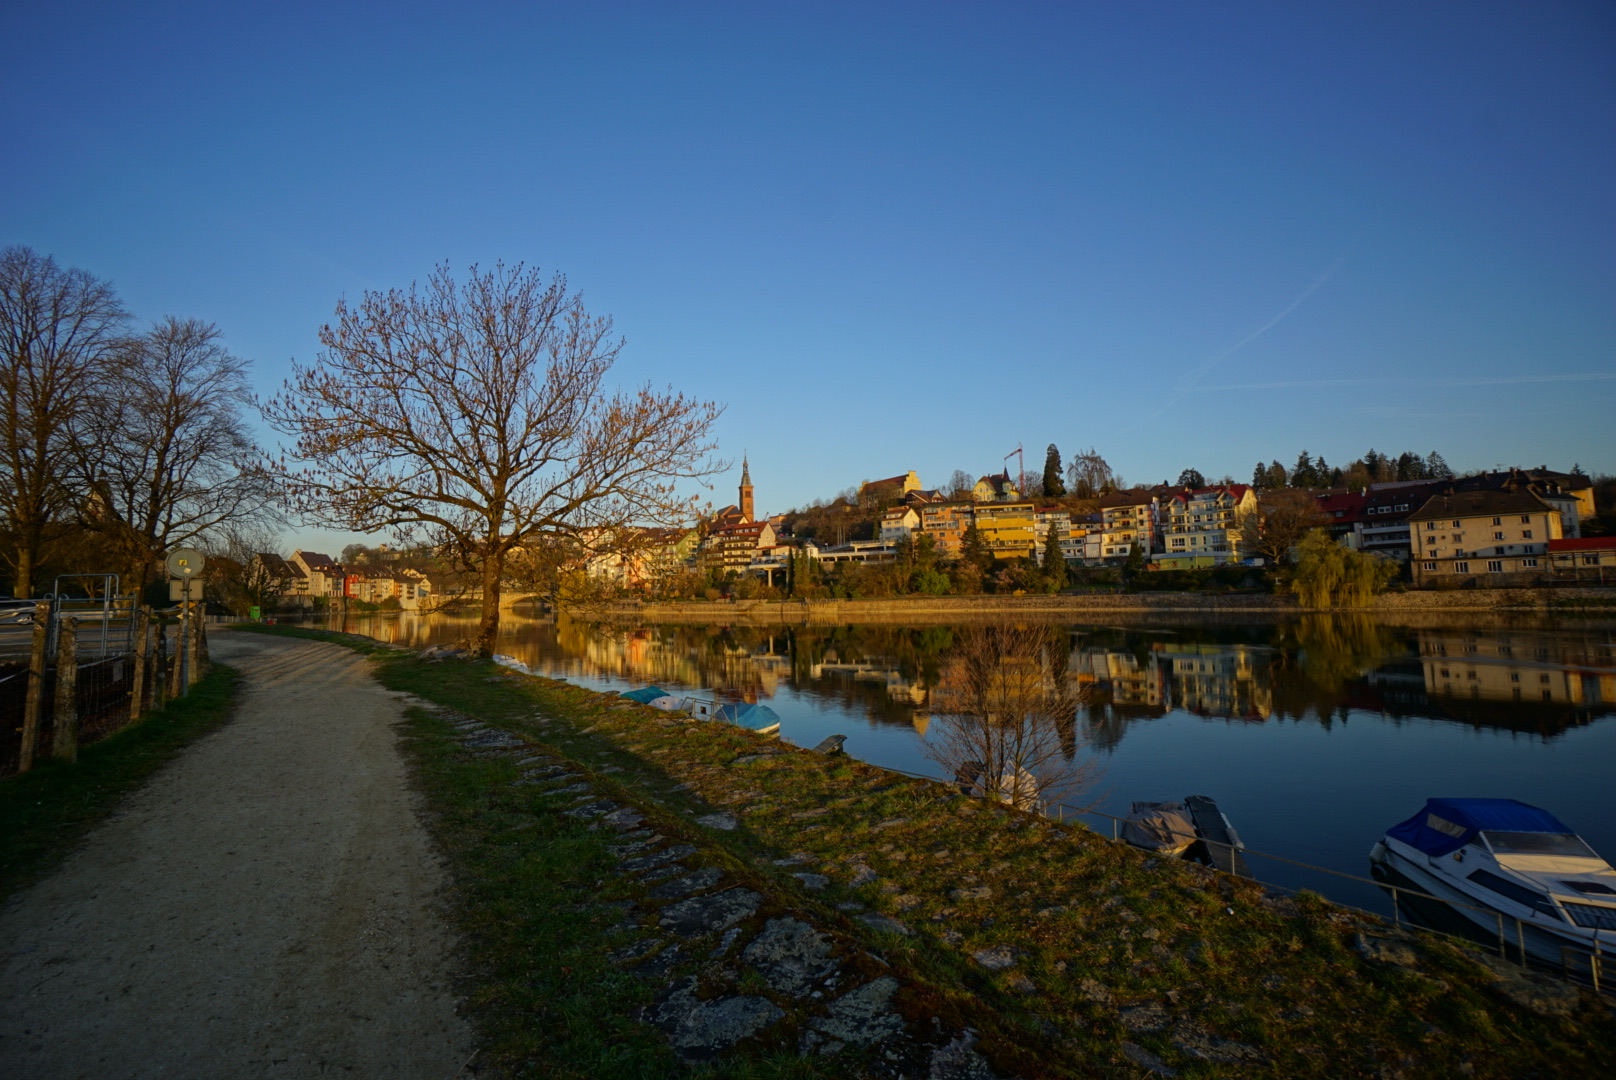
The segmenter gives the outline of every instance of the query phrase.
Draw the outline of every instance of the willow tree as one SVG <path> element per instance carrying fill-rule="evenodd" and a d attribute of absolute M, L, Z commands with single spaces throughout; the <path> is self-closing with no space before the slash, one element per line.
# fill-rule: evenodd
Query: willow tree
<path fill-rule="evenodd" d="M 1399 567 L 1394 561 L 1372 554 L 1348 548 L 1336 542 L 1325 528 L 1316 528 L 1307 533 L 1295 547 L 1296 566 L 1290 578 L 1289 587 L 1301 606 L 1309 608 L 1364 607 L 1398 575 Z"/>
<path fill-rule="evenodd" d="M 518 550 L 574 543 L 587 547 L 632 527 L 686 524 L 695 513 L 696 497 L 680 495 L 681 484 L 722 470 L 711 432 L 722 407 L 672 391 L 608 389 L 605 380 L 622 347 L 608 317 L 591 316 L 560 274 L 545 282 L 536 269 L 500 264 L 487 273 L 473 266 L 460 282 L 442 265 L 418 288 L 366 293 L 355 307 L 339 301 L 334 320 L 319 332 L 324 349 L 311 365 L 294 364 L 293 376 L 265 406 L 266 417 L 295 441 L 283 470 L 291 509 L 312 524 L 366 532 L 389 530 L 403 537 L 424 538 L 481 578 L 482 612 L 475 648 L 484 657 L 493 653 L 507 564 Z"/>

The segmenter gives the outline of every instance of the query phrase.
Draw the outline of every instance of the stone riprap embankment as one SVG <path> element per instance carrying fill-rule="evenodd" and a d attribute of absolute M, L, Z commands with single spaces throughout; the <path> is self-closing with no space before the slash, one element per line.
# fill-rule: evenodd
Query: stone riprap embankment
<path fill-rule="evenodd" d="M 531 791 L 541 809 L 612 834 L 610 850 L 636 898 L 609 902 L 618 944 L 610 959 L 624 970 L 659 989 L 640 1017 L 660 1031 L 679 1058 L 690 1063 L 709 1061 L 785 1029 L 793 1033 L 796 1052 L 813 1056 L 834 1055 L 851 1048 L 877 1057 L 888 1075 L 943 1080 L 990 1080 L 995 1075 L 974 1047 L 971 1032 L 908 1022 L 892 1003 L 904 984 L 865 943 L 849 939 L 768 890 L 761 891 L 719 863 L 729 861 L 703 844 L 685 842 L 658 829 L 640 809 L 584 766 L 536 748 L 536 744 L 450 709 L 435 713 L 450 725 L 456 741 L 470 753 L 510 756 L 521 771 L 511 785 Z M 737 828 L 733 814 L 695 815 L 683 829 L 696 837 Z M 542 737 L 549 723 L 535 719 L 530 727 Z M 583 898 L 581 911 L 602 906 Z M 435 659 L 455 653 L 437 649 Z"/>

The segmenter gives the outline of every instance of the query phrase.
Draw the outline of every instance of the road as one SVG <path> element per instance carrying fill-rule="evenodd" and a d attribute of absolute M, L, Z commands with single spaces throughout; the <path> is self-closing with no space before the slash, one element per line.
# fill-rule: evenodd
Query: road
<path fill-rule="evenodd" d="M 397 743 L 404 702 L 369 678 L 364 659 L 336 645 L 223 631 L 211 641 L 214 659 L 237 666 L 246 678 L 235 718 L 160 771 L 48 878 L 0 908 L 0 1075 L 19 1080 L 134 1078 L 383 1077 L 449 1079 L 462 1069 L 474 1047 L 471 1029 L 456 1013 L 454 939 L 440 911 L 448 879 L 421 824 Z"/>

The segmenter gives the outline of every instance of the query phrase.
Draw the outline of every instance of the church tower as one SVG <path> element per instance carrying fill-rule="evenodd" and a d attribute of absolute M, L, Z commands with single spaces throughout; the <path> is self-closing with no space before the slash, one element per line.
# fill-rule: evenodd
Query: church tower
<path fill-rule="evenodd" d="M 749 466 L 746 458 L 743 454 L 743 471 L 739 487 L 739 508 L 742 521 L 751 523 L 754 519 L 754 498 L 753 487 L 749 473 Z"/>

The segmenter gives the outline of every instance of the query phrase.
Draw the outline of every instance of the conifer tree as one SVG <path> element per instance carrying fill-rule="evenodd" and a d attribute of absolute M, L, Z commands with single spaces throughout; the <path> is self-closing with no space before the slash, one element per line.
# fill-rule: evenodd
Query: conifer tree
<path fill-rule="evenodd" d="M 1049 593 L 1058 593 L 1067 585 L 1067 569 L 1064 556 L 1059 543 L 1058 531 L 1055 525 L 1051 524 L 1047 533 L 1043 561 L 1043 577 Z"/>
<path fill-rule="evenodd" d="M 1440 453 L 1433 450 L 1426 458 L 1426 462 L 1429 478 L 1440 480 L 1449 480 L 1454 478 L 1454 474 Z"/>
<path fill-rule="evenodd" d="M 1294 467 L 1291 472 L 1290 480 L 1291 486 L 1298 488 L 1307 488 L 1316 486 L 1315 472 L 1313 462 L 1309 452 L 1304 449 L 1300 454 Z"/>
<path fill-rule="evenodd" d="M 1267 489 L 1268 485 L 1268 469 L 1266 465 L 1259 460 L 1255 465 L 1251 486 L 1256 490 L 1261 491 Z"/>
<path fill-rule="evenodd" d="M 1050 498 L 1060 498 L 1066 494 L 1061 456 L 1056 444 L 1052 443 L 1047 447 L 1043 476 L 1043 496 Z"/>

